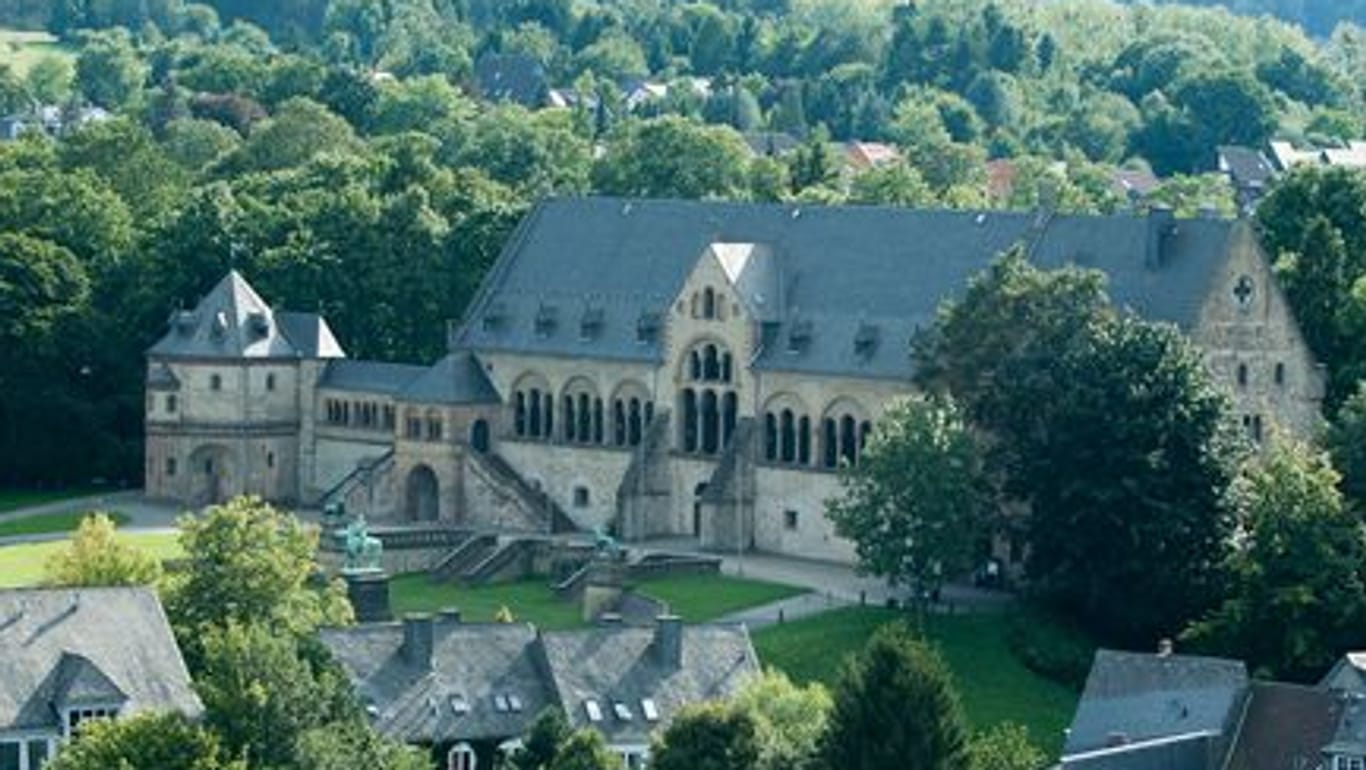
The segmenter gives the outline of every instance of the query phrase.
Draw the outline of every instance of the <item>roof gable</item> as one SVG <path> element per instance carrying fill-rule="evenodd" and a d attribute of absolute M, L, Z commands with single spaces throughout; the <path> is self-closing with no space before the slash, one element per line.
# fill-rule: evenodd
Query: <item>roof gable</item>
<path fill-rule="evenodd" d="M 152 355 L 170 357 L 218 358 L 295 358 L 299 353 L 281 331 L 270 308 L 238 271 L 232 270 L 190 311 L 177 311 L 171 319 L 169 332 L 149 350 Z"/>

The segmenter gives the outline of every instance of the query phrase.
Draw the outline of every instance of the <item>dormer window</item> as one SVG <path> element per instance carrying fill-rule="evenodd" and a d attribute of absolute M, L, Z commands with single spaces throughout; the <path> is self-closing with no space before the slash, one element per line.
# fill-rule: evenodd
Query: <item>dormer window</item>
<path fill-rule="evenodd" d="M 506 305 L 500 302 L 496 302 L 489 305 L 482 318 L 482 324 L 485 331 L 493 331 L 499 328 L 503 323 L 507 317 L 508 313 Z"/>
<path fill-rule="evenodd" d="M 813 334 L 813 328 L 810 321 L 794 321 L 789 328 L 787 347 L 788 352 L 795 354 L 804 351 L 811 341 Z"/>
<path fill-rule="evenodd" d="M 593 339 L 600 334 L 604 323 L 604 312 L 602 308 L 589 307 L 585 309 L 580 320 L 580 339 L 585 341 Z"/>
<path fill-rule="evenodd" d="M 219 312 L 214 317 L 211 323 L 210 333 L 212 338 L 217 341 L 222 340 L 226 335 L 228 327 L 227 317 L 225 313 Z"/>
<path fill-rule="evenodd" d="M 642 313 L 637 320 L 636 333 L 636 339 L 638 344 L 650 344 L 656 340 L 661 323 L 661 319 L 658 313 L 650 312 L 647 311 Z"/>
<path fill-rule="evenodd" d="M 864 323 L 860 325 L 854 340 L 854 349 L 856 354 L 864 358 L 871 357 L 878 345 L 880 335 L 877 325 Z"/>
<path fill-rule="evenodd" d="M 554 331 L 556 324 L 556 308 L 552 305 L 546 304 L 542 304 L 538 310 L 534 323 L 536 335 L 542 337 L 547 337 Z"/>
<path fill-rule="evenodd" d="M 257 311 L 250 314 L 248 318 L 248 327 L 253 337 L 259 339 L 269 336 L 270 330 L 270 322 L 268 317 L 262 312 Z"/>

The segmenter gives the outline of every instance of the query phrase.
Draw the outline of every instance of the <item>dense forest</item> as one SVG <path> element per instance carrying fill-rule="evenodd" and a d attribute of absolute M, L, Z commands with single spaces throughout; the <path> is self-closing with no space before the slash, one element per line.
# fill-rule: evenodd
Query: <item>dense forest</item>
<path fill-rule="evenodd" d="M 1312 36 L 1327 38 L 1341 22 L 1350 22 L 1356 24 L 1366 23 L 1366 3 L 1359 0 L 1183 0 L 1187 5 L 1208 7 L 1221 6 L 1243 15 L 1259 15 L 1268 14 L 1304 27 Z M 1175 0 L 1158 0 L 1158 2 L 1171 2 Z"/>
<path fill-rule="evenodd" d="M 539 0 L 213 0 L 0 0 L 0 26 L 46 28 L 69 50 L 19 69 L 0 56 L 0 117 L 51 104 L 69 117 L 94 104 L 116 118 L 0 145 L 0 458 L 0 482 L 136 481 L 141 475 L 142 355 L 178 303 L 192 302 L 232 265 L 244 269 L 272 303 L 325 312 L 352 356 L 430 360 L 522 212 L 543 195 L 602 194 L 960 207 L 1056 208 L 1105 212 L 1160 203 L 1188 214 L 1210 207 L 1232 214 L 1232 190 L 1213 169 L 1219 143 L 1259 145 L 1274 135 L 1323 144 L 1361 136 L 1366 112 L 1366 37 L 1348 24 L 1320 43 L 1289 23 L 1184 6 L 1129 7 L 1102 0 L 1037 3 L 1020 0 L 726 0 L 718 2 Z M 567 107 L 531 108 L 481 97 L 478 68 L 494 54 L 529 63 L 568 98 Z M 840 141 L 886 141 L 902 159 L 863 171 L 844 162 Z M 1154 171 L 1164 181 L 1138 202 L 1114 183 L 1119 168 Z M 744 141 L 758 132 L 793 138 L 791 152 L 769 152 Z M 990 185 L 989 160 L 1010 160 L 1014 178 L 1006 191 Z M 638 101 L 636 84 L 648 78 L 668 92 Z M 1338 282 L 1335 296 L 1351 297 L 1353 272 Z M 1344 373 L 1334 398 L 1341 401 L 1352 379 Z M 1341 349 L 1351 330 L 1329 335 Z"/>

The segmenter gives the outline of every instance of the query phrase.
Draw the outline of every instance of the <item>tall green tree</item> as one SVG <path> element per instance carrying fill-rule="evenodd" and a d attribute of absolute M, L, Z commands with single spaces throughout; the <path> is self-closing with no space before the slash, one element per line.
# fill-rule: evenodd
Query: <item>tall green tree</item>
<path fill-rule="evenodd" d="M 1366 619 L 1366 526 L 1345 505 L 1338 487 L 1339 478 L 1326 454 L 1287 440 L 1277 440 L 1262 460 L 1249 469 L 1239 488 L 1244 521 L 1242 534 L 1228 563 L 1230 590 L 1221 605 L 1186 631 L 1186 638 L 1219 654 L 1246 660 L 1259 675 L 1308 682 L 1315 680 L 1345 651 L 1358 648 L 1363 640 L 1362 624 Z"/>
<path fill-rule="evenodd" d="M 147 70 L 127 31 L 121 28 L 87 33 L 76 62 L 76 83 L 82 94 L 93 103 L 111 110 L 127 106 L 138 97 L 147 77 Z"/>
<path fill-rule="evenodd" d="M 1356 392 L 1344 404 L 1329 428 L 1326 440 L 1335 468 L 1342 474 L 1342 490 L 1347 499 L 1356 506 L 1359 513 L 1366 512 L 1366 379 L 1358 384 Z"/>
<path fill-rule="evenodd" d="M 826 688 L 819 681 L 797 686 L 782 672 L 769 670 L 747 682 L 732 699 L 731 708 L 750 715 L 754 723 L 758 754 L 752 766 L 756 770 L 813 770 L 818 764 L 821 741 L 826 731 L 832 706 L 832 700 Z"/>
<path fill-rule="evenodd" d="M 731 708 L 719 702 L 687 706 L 678 713 L 658 738 L 651 751 L 651 766 L 660 770 L 749 770 L 756 765 L 760 753 L 755 722 L 748 712 Z"/>
<path fill-rule="evenodd" d="M 911 588 L 919 598 L 936 593 L 944 582 L 969 571 L 985 532 L 987 498 L 979 448 L 966 419 L 951 397 L 937 398 L 908 397 L 890 403 L 856 465 L 847 466 L 841 471 L 841 495 L 828 503 L 828 514 L 838 534 L 854 542 L 861 570 L 885 578 L 892 584 Z"/>
<path fill-rule="evenodd" d="M 1006 722 L 973 736 L 968 745 L 968 769 L 973 770 L 1036 770 L 1048 766 L 1048 760 L 1045 754 L 1031 742 L 1028 730 L 1018 724 Z"/>
<path fill-rule="evenodd" d="M 593 169 L 592 178 L 597 191 L 611 195 L 694 199 L 699 198 L 732 198 L 743 195 L 746 183 L 747 151 L 740 136 L 731 129 L 717 126 L 704 126 L 683 118 L 667 116 L 625 125 L 610 144 Z"/>
<path fill-rule="evenodd" d="M 561 747 L 568 739 L 571 733 L 568 721 L 562 710 L 556 707 L 548 707 L 538 715 L 528 731 L 522 746 L 509 757 L 508 762 L 514 770 L 547 770 Z"/>
<path fill-rule="evenodd" d="M 622 770 L 623 764 L 619 756 L 610 750 L 602 734 L 594 729 L 580 729 L 571 734 L 559 748 L 555 757 L 548 766 L 548 770 Z"/>
<path fill-rule="evenodd" d="M 888 624 L 877 631 L 863 650 L 845 662 L 832 692 L 834 704 L 821 753 L 828 767 L 843 767 L 858 770 L 949 770 L 963 767 L 967 759 L 968 733 L 959 699 L 946 663 L 934 649 L 915 639 L 903 624 Z"/>

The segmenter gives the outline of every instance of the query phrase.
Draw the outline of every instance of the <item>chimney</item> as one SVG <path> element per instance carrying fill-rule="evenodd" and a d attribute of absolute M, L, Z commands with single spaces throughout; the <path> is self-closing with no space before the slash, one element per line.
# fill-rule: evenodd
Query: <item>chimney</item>
<path fill-rule="evenodd" d="M 1158 649 L 1157 653 L 1159 658 L 1167 658 L 1172 656 L 1174 652 L 1174 645 L 1172 640 L 1168 638 L 1164 638 L 1158 641 Z"/>
<path fill-rule="evenodd" d="M 460 609 L 455 607 L 446 607 L 441 610 L 438 617 L 441 622 L 455 625 L 462 623 L 462 614 Z"/>
<path fill-rule="evenodd" d="M 673 615 L 661 615 L 657 617 L 653 643 L 654 652 L 660 664 L 676 668 L 681 667 L 683 655 L 683 623 L 680 617 Z"/>
<path fill-rule="evenodd" d="M 1176 231 L 1176 222 L 1174 213 L 1170 208 L 1163 206 L 1154 206 L 1150 211 L 1147 218 L 1147 231 L 1145 261 L 1145 266 L 1151 269 L 1156 269 L 1161 267 L 1163 263 L 1168 240 Z"/>
<path fill-rule="evenodd" d="M 400 654 L 407 663 L 424 670 L 431 670 L 434 640 L 433 619 L 430 614 L 412 613 L 404 616 L 403 622 L 403 641 Z"/>

